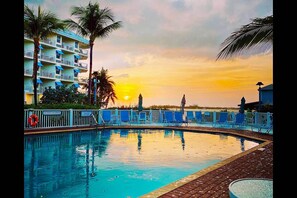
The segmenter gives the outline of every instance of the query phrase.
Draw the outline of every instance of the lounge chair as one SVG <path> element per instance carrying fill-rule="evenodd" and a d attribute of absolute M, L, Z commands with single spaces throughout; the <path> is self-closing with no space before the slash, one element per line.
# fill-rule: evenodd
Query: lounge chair
<path fill-rule="evenodd" d="M 173 115 L 173 111 L 164 111 L 164 117 L 163 122 L 167 125 L 174 124 L 175 122 Z"/>
<path fill-rule="evenodd" d="M 252 125 L 251 126 L 252 131 L 254 131 L 253 128 L 257 128 L 257 131 L 261 133 L 268 133 L 273 130 L 273 117 L 271 114 L 270 117 L 271 120 L 269 124 L 266 122 L 262 124 Z"/>
<path fill-rule="evenodd" d="M 102 110 L 102 120 L 103 124 L 108 124 L 112 122 L 111 115 L 111 111 L 109 110 Z"/>
<path fill-rule="evenodd" d="M 225 127 L 228 123 L 227 124 L 228 112 L 220 112 L 219 115 L 219 120 L 218 120 L 212 125 L 215 126 L 215 125 L 224 126 L 225 124 Z"/>
<path fill-rule="evenodd" d="M 195 120 L 194 116 L 194 112 L 192 111 L 186 111 L 186 118 L 187 122 L 193 122 Z"/>
<path fill-rule="evenodd" d="M 129 117 L 130 111 L 126 110 L 122 110 L 121 112 L 120 110 L 120 120 L 122 124 L 122 122 L 130 124 L 130 115 Z"/>
<path fill-rule="evenodd" d="M 141 122 L 145 123 L 146 121 L 146 112 L 142 111 L 140 113 L 139 111 L 138 119 L 138 123 L 142 123 Z"/>
<path fill-rule="evenodd" d="M 195 119 L 197 123 L 202 123 L 202 112 L 200 111 L 195 111 Z"/>
<path fill-rule="evenodd" d="M 120 129 L 120 137 L 127 137 L 128 135 L 128 129 Z"/>
<path fill-rule="evenodd" d="M 244 126 L 245 118 L 245 114 L 243 113 L 237 113 L 235 116 L 235 122 L 231 123 L 231 126 L 234 127 L 240 127 Z"/>
<path fill-rule="evenodd" d="M 183 115 L 182 112 L 178 111 L 176 111 L 174 112 L 174 116 L 175 124 L 178 126 L 180 126 L 185 123 L 185 124 L 189 124 L 188 123 L 187 121 L 183 119 Z"/>

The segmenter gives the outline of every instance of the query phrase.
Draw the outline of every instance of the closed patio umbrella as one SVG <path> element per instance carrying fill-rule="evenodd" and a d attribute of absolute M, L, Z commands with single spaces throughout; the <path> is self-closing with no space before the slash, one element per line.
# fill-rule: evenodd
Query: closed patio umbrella
<path fill-rule="evenodd" d="M 244 113 L 245 99 L 243 96 L 241 100 L 240 108 L 239 112 L 242 113 Z"/>
<path fill-rule="evenodd" d="M 138 98 L 138 111 L 142 111 L 143 109 L 142 102 L 143 104 L 143 98 L 141 94 L 140 94 Z"/>
<path fill-rule="evenodd" d="M 186 94 L 184 94 L 181 101 L 181 110 L 182 114 L 184 114 L 184 110 L 186 102 L 185 95 Z"/>

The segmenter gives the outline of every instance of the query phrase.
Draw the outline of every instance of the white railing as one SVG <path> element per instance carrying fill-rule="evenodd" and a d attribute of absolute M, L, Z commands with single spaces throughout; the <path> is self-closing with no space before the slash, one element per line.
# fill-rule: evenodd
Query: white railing
<path fill-rule="evenodd" d="M 40 74 L 41 77 L 44 77 L 55 78 L 55 73 L 50 72 L 46 71 L 41 71 Z"/>
<path fill-rule="evenodd" d="M 69 45 L 67 45 L 63 43 L 62 46 L 62 48 L 70 51 L 74 51 L 74 47 Z"/>
<path fill-rule="evenodd" d="M 79 49 L 79 54 L 86 56 L 88 55 L 88 50 Z"/>
<path fill-rule="evenodd" d="M 33 74 L 33 70 L 31 69 L 25 69 L 24 72 L 24 74 L 28 75 L 32 75 Z"/>
<path fill-rule="evenodd" d="M 70 109 L 64 110 L 49 109 L 45 110 L 41 109 L 24 109 L 24 127 L 28 129 L 29 128 L 46 128 L 67 127 L 84 126 L 88 126 L 98 124 L 105 124 L 102 118 L 102 109 L 89 109 L 85 110 L 79 109 Z M 265 127 L 267 128 L 273 125 L 273 114 L 268 112 L 269 113 L 253 112 L 245 112 L 245 119 L 243 125 L 246 130 L 249 126 L 253 131 L 253 128 Z M 124 124 L 140 124 L 138 117 L 138 110 L 129 109 L 129 123 L 122 123 L 120 115 L 123 110 L 119 109 L 112 109 L 111 112 L 112 121 L 108 124 L 115 124 L 119 125 Z M 145 124 L 164 124 L 164 110 L 142 110 L 145 112 L 146 116 Z M 202 120 L 199 124 L 207 126 L 213 126 L 218 121 L 220 116 L 220 112 L 208 111 L 201 111 L 202 115 Z M 36 114 L 40 118 L 38 124 L 33 127 L 29 126 L 28 119 L 31 114 Z M 234 123 L 237 112 L 228 112 L 227 123 Z M 190 122 L 187 124 L 198 124 L 194 117 L 193 121 L 187 120 Z M 186 118 L 186 110 L 183 118 Z M 28 90 L 28 86 L 24 88 Z M 42 86 L 40 90 L 43 90 Z M 31 89 L 33 87 L 29 87 Z M 194 113 L 195 116 L 195 110 Z"/>
<path fill-rule="evenodd" d="M 87 63 L 78 63 L 78 67 L 85 69 L 87 69 L 88 65 Z"/>
<path fill-rule="evenodd" d="M 25 51 L 24 54 L 25 57 L 29 58 L 33 58 L 33 52 L 31 51 Z"/>
<path fill-rule="evenodd" d="M 61 74 L 61 78 L 60 79 L 73 81 L 74 79 L 74 77 L 70 75 L 65 75 Z"/>

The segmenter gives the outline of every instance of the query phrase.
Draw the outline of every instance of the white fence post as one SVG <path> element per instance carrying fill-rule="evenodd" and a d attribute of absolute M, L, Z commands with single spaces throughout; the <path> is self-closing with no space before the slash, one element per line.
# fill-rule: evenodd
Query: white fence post
<path fill-rule="evenodd" d="M 160 108 L 159 113 L 159 122 L 162 123 L 163 121 L 162 110 Z"/>
<path fill-rule="evenodd" d="M 259 120 L 258 116 L 259 118 L 259 113 L 257 112 L 255 112 L 255 123 L 253 124 L 257 125 L 258 123 L 258 118 Z"/>
<path fill-rule="evenodd" d="M 69 114 L 70 112 L 69 119 L 69 126 L 72 127 L 73 125 L 73 109 L 69 109 Z"/>
<path fill-rule="evenodd" d="M 216 123 L 216 112 L 214 110 L 213 115 L 213 123 Z"/>

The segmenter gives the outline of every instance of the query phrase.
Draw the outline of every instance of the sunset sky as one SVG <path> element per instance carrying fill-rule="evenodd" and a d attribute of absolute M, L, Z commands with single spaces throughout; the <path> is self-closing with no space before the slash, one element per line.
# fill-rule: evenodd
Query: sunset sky
<path fill-rule="evenodd" d="M 116 21 L 122 21 L 123 27 L 111 33 L 107 38 L 95 40 L 93 59 L 93 71 L 100 70 L 103 66 L 112 77 L 116 84 L 115 89 L 118 99 L 115 105 L 109 106 L 137 105 L 138 95 L 142 94 L 144 107 L 152 105 L 180 105 L 182 95 L 186 95 L 186 105 L 193 105 L 219 107 L 236 107 L 244 96 L 247 102 L 253 102 L 258 100 L 257 82 L 262 81 L 265 87 L 273 82 L 273 73 L 272 50 L 268 52 L 248 55 L 225 60 L 215 60 L 220 48 L 220 44 L 233 32 L 257 17 L 265 17 L 272 14 L 273 0 L 135 0 L 99 0 L 101 8 L 109 7 L 112 11 Z M 70 6 L 86 6 L 90 0 L 25 0 L 24 2 L 30 6 L 39 6 L 54 13 L 61 19 L 70 18 Z M 80 76 L 88 76 L 88 73 L 84 73 Z"/>

